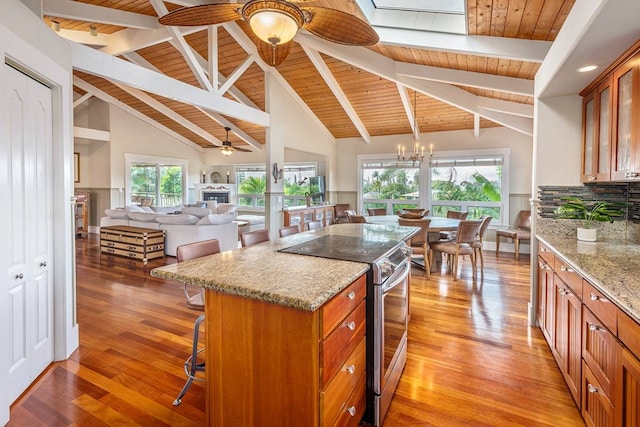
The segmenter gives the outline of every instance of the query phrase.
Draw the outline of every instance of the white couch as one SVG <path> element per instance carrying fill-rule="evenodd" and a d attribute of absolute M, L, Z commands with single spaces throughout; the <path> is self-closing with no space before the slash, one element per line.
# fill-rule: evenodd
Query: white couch
<path fill-rule="evenodd" d="M 234 204 L 221 204 L 220 208 L 209 203 L 210 207 L 206 208 L 189 206 L 185 207 L 181 206 L 169 208 L 142 208 L 129 206 L 124 208 L 110 209 L 105 210 L 106 216 L 101 218 L 100 226 L 126 225 L 145 228 L 165 230 L 165 255 L 175 256 L 177 247 L 183 244 L 215 238 L 219 240 L 221 252 L 238 248 L 238 226 L 234 221 L 237 215 Z"/>

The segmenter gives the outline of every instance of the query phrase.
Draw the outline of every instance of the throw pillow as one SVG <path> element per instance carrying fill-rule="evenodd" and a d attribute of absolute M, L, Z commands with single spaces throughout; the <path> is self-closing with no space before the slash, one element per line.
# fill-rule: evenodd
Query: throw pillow
<path fill-rule="evenodd" d="M 228 203 L 218 203 L 217 206 L 217 213 L 220 214 L 224 214 L 234 212 L 238 211 L 237 210 L 237 206 L 236 204 Z"/>
<path fill-rule="evenodd" d="M 106 209 L 105 211 L 105 215 L 113 219 L 126 219 L 130 218 L 128 216 L 129 212 L 127 210 L 123 209 Z"/>
<path fill-rule="evenodd" d="M 186 207 L 206 208 L 206 202 L 197 202 L 195 203 L 183 205 Z"/>
<path fill-rule="evenodd" d="M 188 214 L 196 216 L 199 218 L 201 218 L 205 216 L 209 215 L 213 212 L 210 209 L 202 207 L 189 207 L 187 206 L 182 209 L 182 213 L 184 214 Z"/>
<path fill-rule="evenodd" d="M 178 215 L 173 215 L 157 216 L 155 221 L 161 224 L 174 224 L 189 225 L 193 225 L 198 222 L 199 218 L 195 216 L 187 214 L 176 214 Z"/>
<path fill-rule="evenodd" d="M 182 210 L 184 206 L 182 205 L 176 205 L 178 206 L 168 207 L 159 207 L 155 206 L 150 208 L 154 211 L 154 212 L 167 214 L 171 214 L 178 213 Z"/>
<path fill-rule="evenodd" d="M 212 214 L 202 217 L 195 225 L 217 225 L 226 224 L 231 222 L 235 219 L 235 215 L 232 213 L 227 214 Z"/>
<path fill-rule="evenodd" d="M 130 212 L 144 212 L 144 211 L 140 206 L 134 205 L 127 205 L 126 207 L 125 205 L 125 210 L 126 210 Z"/>
<path fill-rule="evenodd" d="M 149 213 L 154 213 L 155 211 L 149 206 L 143 206 L 141 207 L 144 212 Z"/>
<path fill-rule="evenodd" d="M 160 214 L 153 212 L 154 213 L 140 212 L 129 212 L 128 215 L 129 219 L 137 221 L 146 222 L 155 222 L 156 216 L 157 218 Z"/>
<path fill-rule="evenodd" d="M 211 201 L 206 201 L 206 207 L 210 209 L 212 212 L 213 213 L 217 213 L 218 206 L 218 202 L 215 200 L 209 200 Z"/>

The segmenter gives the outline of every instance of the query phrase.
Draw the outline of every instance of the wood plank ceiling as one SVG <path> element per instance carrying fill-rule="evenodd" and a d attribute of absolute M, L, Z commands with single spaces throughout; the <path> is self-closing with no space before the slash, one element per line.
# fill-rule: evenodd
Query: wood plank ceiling
<path fill-rule="evenodd" d="M 374 136 L 413 133 L 413 123 L 402 101 L 402 95 L 408 98 L 411 110 L 415 109 L 417 125 L 422 133 L 466 129 L 474 129 L 474 114 L 455 105 L 412 90 L 402 94 L 396 82 L 321 52 L 321 57 L 369 135 Z M 575 0 L 467 0 L 468 35 L 546 41 L 554 41 Z M 300 44 L 295 43 L 290 55 L 276 70 L 334 138 L 357 137 L 363 135 L 329 87 Z M 539 62 L 389 44 L 381 43 L 366 49 L 398 63 L 413 64 L 532 81 L 539 67 Z M 210 147 L 213 143 L 183 124 L 190 122 L 220 140 L 225 138 L 224 126 L 199 108 L 150 93 L 150 97 L 181 116 L 184 121 L 173 118 L 146 103 L 123 88 L 103 78 L 78 71 L 73 75 L 202 147 Z M 59 23 L 61 29 L 87 33 L 93 25 L 99 34 L 114 36 L 128 28 L 106 23 L 97 12 L 105 9 L 95 8 L 95 17 L 67 19 L 64 13 L 55 14 L 66 3 L 80 3 L 157 17 L 152 0 L 44 0 L 45 11 L 44 22 L 51 26 L 54 20 Z M 157 70 L 169 77 L 200 88 L 198 81 L 173 41 L 160 41 L 120 57 Z M 217 28 L 219 72 L 227 78 L 251 56 L 222 25 Z M 264 70 L 254 61 L 233 85 L 253 107 L 264 110 Z M 456 88 L 477 97 L 528 106 L 533 104 L 533 96 L 480 87 L 452 84 Z M 207 28 L 185 35 L 187 44 L 207 62 L 209 53 Z M 260 126 L 225 116 L 235 127 L 260 144 L 265 144 L 265 129 Z M 320 0 L 315 3 L 364 17 L 354 0 Z M 495 122 L 482 117 L 479 122 L 480 128 L 501 126 Z M 247 36 L 254 37 L 245 22 L 236 21 Z M 232 133 L 230 139 L 234 145 L 241 146 L 246 143 Z M 181 6 L 168 1 L 163 4 L 171 11 Z M 194 4 L 194 0 L 176 0 L 177 4 Z M 76 86 L 77 95 L 83 95 L 86 91 Z M 235 99 L 227 92 L 224 98 Z"/>

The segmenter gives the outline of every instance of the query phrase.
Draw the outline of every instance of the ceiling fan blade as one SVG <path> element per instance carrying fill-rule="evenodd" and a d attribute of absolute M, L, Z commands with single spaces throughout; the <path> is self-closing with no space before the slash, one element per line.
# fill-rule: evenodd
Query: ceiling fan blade
<path fill-rule="evenodd" d="M 212 25 L 219 24 L 240 19 L 241 17 L 237 10 L 244 5 L 241 3 L 219 3 L 217 4 L 211 4 L 180 8 L 163 16 L 158 20 L 160 24 L 174 26 L 191 26 Z"/>
<path fill-rule="evenodd" d="M 286 43 L 274 46 L 268 43 L 256 38 L 256 44 L 259 55 L 268 65 L 275 67 L 279 65 L 286 59 L 290 52 L 292 48 L 294 42 L 290 41 Z"/>
<path fill-rule="evenodd" d="M 300 5 L 302 9 L 311 13 L 312 17 L 310 22 L 304 24 L 303 28 L 308 31 L 317 36 L 333 42 L 346 45 L 363 46 L 368 46 L 376 44 L 379 40 L 379 37 L 373 28 L 366 22 L 359 18 L 348 13 L 333 9 L 321 7 L 309 7 Z"/>
<path fill-rule="evenodd" d="M 239 147 L 233 147 L 233 149 L 241 152 L 252 152 L 252 150 L 247 149 Z"/>

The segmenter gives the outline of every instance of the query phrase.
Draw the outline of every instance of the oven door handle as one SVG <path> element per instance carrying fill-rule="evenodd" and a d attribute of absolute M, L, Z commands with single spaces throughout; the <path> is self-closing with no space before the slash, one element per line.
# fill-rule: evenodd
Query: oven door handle
<path fill-rule="evenodd" d="M 410 269 L 409 263 L 405 261 L 401 265 L 401 270 L 396 269 L 391 277 L 386 281 L 382 285 L 382 294 L 386 293 L 391 289 L 406 279 L 409 273 Z"/>

